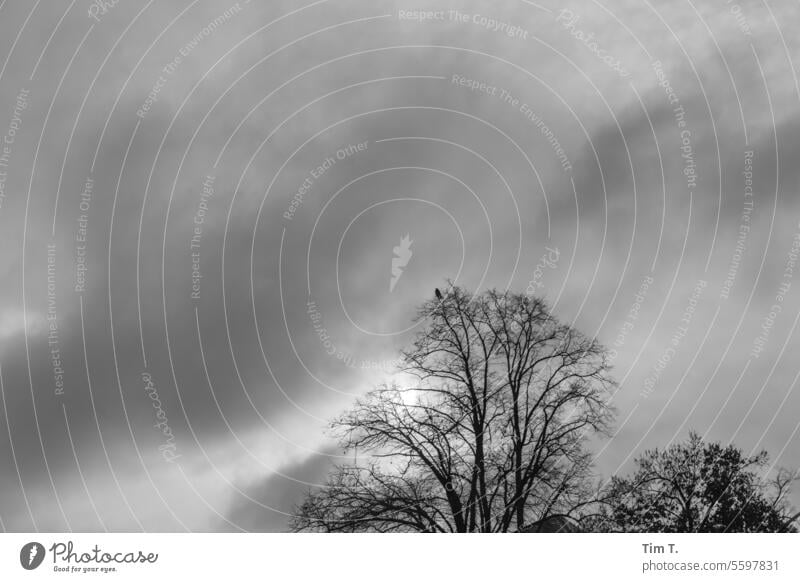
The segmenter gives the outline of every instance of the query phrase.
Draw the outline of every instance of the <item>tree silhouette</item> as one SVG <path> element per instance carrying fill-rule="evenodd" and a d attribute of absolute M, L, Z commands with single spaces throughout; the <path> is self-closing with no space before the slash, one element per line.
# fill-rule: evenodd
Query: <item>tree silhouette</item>
<path fill-rule="evenodd" d="M 402 371 L 413 380 L 409 386 L 385 385 L 375 388 L 330 425 L 345 452 L 357 449 L 366 462 L 337 465 L 324 487 L 309 493 L 297 509 L 291 524 L 293 530 L 336 531 L 505 532 L 525 530 L 526 524 L 539 523 L 553 516 L 574 518 L 593 501 L 590 458 L 584 446 L 589 435 L 606 433 L 613 414 L 607 403 L 613 386 L 606 351 L 600 344 L 557 320 L 538 297 L 490 291 L 474 296 L 455 286 L 445 296 L 423 303 L 417 317 L 426 325 L 402 356 Z"/>
<path fill-rule="evenodd" d="M 718 443 L 706 443 L 694 432 L 685 443 L 673 445 L 663 451 L 656 450 L 648 451 L 636 461 L 636 470 L 630 478 L 613 478 L 607 493 L 607 509 L 595 524 L 598 529 L 632 532 L 779 532 L 796 531 L 795 525 L 800 514 L 791 515 L 786 502 L 790 487 L 796 477 L 785 470 L 779 470 L 771 480 L 764 480 L 761 475 L 769 460 L 766 451 L 750 457 L 732 445 L 723 447 Z"/>

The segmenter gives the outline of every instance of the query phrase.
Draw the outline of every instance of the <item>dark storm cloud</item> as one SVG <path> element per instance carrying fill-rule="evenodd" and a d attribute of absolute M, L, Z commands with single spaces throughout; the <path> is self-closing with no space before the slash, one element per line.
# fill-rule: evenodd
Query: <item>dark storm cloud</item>
<path fill-rule="evenodd" d="M 227 530 L 233 524 L 238 528 L 248 531 L 279 532 L 287 530 L 287 520 L 304 492 L 312 489 L 307 484 L 323 483 L 328 472 L 332 467 L 331 456 L 313 455 L 302 462 L 286 468 L 283 476 L 269 476 L 249 486 L 246 491 L 246 497 L 242 495 L 233 496 L 231 506 L 226 513 L 229 522 L 219 524 L 220 529 Z M 333 453 L 334 449 L 325 452 Z"/>

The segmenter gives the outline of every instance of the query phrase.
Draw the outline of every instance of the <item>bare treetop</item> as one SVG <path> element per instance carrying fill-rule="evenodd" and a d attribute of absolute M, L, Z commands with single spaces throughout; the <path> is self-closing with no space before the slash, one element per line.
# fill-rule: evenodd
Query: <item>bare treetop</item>
<path fill-rule="evenodd" d="M 298 510 L 294 528 L 331 531 L 516 531 L 552 515 L 577 515 L 591 500 L 590 460 L 583 443 L 588 436 L 606 432 L 613 415 L 607 403 L 613 384 L 604 347 L 556 319 L 539 298 L 490 290 L 477 296 L 452 286 L 444 296 L 422 304 L 418 316 L 427 326 L 403 353 L 403 371 L 416 380 L 411 386 L 384 385 L 373 390 L 331 424 L 344 449 L 355 448 L 372 456 L 367 464 L 338 466 L 324 489 L 310 495 Z"/>

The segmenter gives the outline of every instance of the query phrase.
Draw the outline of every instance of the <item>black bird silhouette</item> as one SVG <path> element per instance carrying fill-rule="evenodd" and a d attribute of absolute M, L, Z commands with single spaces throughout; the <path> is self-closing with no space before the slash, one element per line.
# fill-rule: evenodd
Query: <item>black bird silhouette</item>
<path fill-rule="evenodd" d="M 437 299 L 441 301 L 443 298 L 441 291 L 437 288 L 435 290 L 435 295 Z"/>

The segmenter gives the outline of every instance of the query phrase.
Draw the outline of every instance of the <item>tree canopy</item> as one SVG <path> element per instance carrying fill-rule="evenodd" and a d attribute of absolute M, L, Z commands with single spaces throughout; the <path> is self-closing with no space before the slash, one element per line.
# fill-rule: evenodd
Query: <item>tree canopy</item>
<path fill-rule="evenodd" d="M 338 465 L 323 488 L 310 494 L 298 508 L 291 527 L 296 530 L 345 531 L 499 532 L 524 530 L 525 525 L 555 516 L 573 516 L 593 500 L 590 457 L 584 445 L 589 436 L 606 433 L 613 415 L 608 403 L 613 387 L 606 350 L 596 341 L 557 320 L 540 298 L 491 290 L 475 296 L 453 286 L 444 295 L 422 304 L 418 316 L 426 325 L 402 355 L 402 371 L 413 380 L 408 386 L 384 385 L 373 390 L 332 423 L 332 431 L 345 451 L 357 450 L 367 461 Z"/>
<path fill-rule="evenodd" d="M 791 515 L 786 499 L 795 476 L 785 470 L 778 470 L 770 480 L 763 475 L 769 460 L 766 451 L 750 457 L 734 446 L 705 442 L 697 433 L 691 433 L 686 442 L 673 445 L 664 450 L 648 451 L 636 461 L 636 469 L 630 477 L 612 479 L 607 496 L 609 510 L 603 515 L 604 524 L 599 524 L 601 529 L 631 532 L 779 532 L 794 531 L 798 515 Z"/>
<path fill-rule="evenodd" d="M 637 469 L 628 477 L 613 477 L 607 486 L 596 484 L 586 440 L 608 434 L 614 413 L 609 404 L 615 385 L 605 347 L 556 319 L 543 300 L 525 294 L 491 291 L 473 295 L 456 286 L 421 305 L 416 319 L 424 325 L 412 344 L 402 351 L 401 368 L 409 382 L 377 386 L 331 423 L 331 431 L 345 452 L 358 451 L 360 460 L 336 465 L 324 486 L 309 492 L 294 514 L 290 525 L 295 531 L 539 532 L 562 531 L 677 532 L 795 532 L 799 514 L 792 515 L 787 500 L 795 475 L 781 469 L 766 479 L 767 453 L 748 456 L 734 446 L 706 442 L 693 432 L 686 442 L 647 452 L 635 461 Z"/>

